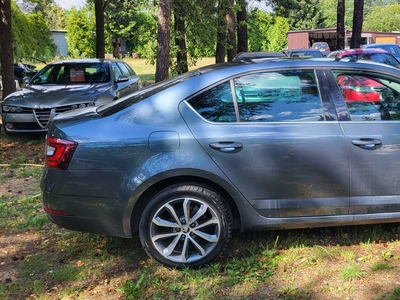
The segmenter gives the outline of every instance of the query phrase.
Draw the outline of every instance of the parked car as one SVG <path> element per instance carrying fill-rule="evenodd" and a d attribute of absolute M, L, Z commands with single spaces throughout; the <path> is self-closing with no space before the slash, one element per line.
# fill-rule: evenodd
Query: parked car
<path fill-rule="evenodd" d="M 75 59 L 58 61 L 47 65 L 34 76 L 23 89 L 7 96 L 2 103 L 1 110 L 3 127 L 6 133 L 47 133 L 48 124 L 51 117 L 67 111 L 83 107 L 101 105 L 130 94 L 142 88 L 141 80 L 127 63 L 117 60 L 89 59 Z"/>
<path fill-rule="evenodd" d="M 327 55 L 327 57 L 339 59 L 346 58 L 357 60 L 361 59 L 364 60 L 371 60 L 376 62 L 385 64 L 390 65 L 397 68 L 400 68 L 400 62 L 391 54 L 385 50 L 381 49 L 370 48 L 372 49 L 353 49 L 339 50 L 331 52 Z"/>
<path fill-rule="evenodd" d="M 242 60 L 261 59 L 268 58 L 285 57 L 285 54 L 284 54 L 280 52 L 239 52 L 233 59 L 233 61 Z"/>
<path fill-rule="evenodd" d="M 99 107 L 90 107 L 57 115 L 50 123 L 46 144 L 46 164 L 41 183 L 43 206 L 49 220 L 67 229 L 129 238 L 138 233 L 143 247 L 150 257 L 169 268 L 200 267 L 217 259 L 226 248 L 235 228 L 241 230 L 281 229 L 400 222 L 399 148 L 400 106 L 400 69 L 371 62 L 313 58 L 304 60 L 277 59 L 238 61 L 204 67 L 154 85 L 135 94 Z M 353 93 L 349 99 L 346 90 L 357 89 L 380 95 L 369 102 Z M 385 106 L 391 117 L 382 119 L 378 104 Z"/>
<path fill-rule="evenodd" d="M 324 55 L 320 50 L 312 49 L 292 49 L 290 50 L 285 50 L 283 53 L 289 57 L 303 57 L 301 58 L 310 57 L 324 57 Z"/>
<path fill-rule="evenodd" d="M 399 45 L 391 43 L 383 43 L 381 44 L 368 44 L 363 46 L 363 48 L 369 49 L 372 48 L 377 49 L 375 48 L 383 49 L 392 54 L 396 59 L 400 61 L 400 49 Z"/>
<path fill-rule="evenodd" d="M 22 85 L 24 77 L 28 76 L 29 77 L 33 77 L 37 72 L 35 69 L 36 67 L 32 65 L 19 62 L 20 63 L 14 63 L 13 67 L 14 69 L 14 79 L 18 81 L 19 85 Z"/>
<path fill-rule="evenodd" d="M 325 56 L 330 52 L 330 48 L 328 44 L 329 43 L 323 42 L 316 42 L 312 44 L 311 49 L 313 49 L 321 51 L 324 56 Z"/>

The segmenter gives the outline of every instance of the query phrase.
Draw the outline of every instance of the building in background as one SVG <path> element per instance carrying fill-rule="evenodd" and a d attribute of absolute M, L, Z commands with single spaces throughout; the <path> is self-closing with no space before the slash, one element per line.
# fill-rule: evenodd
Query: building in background
<path fill-rule="evenodd" d="M 288 49 L 309 48 L 315 42 L 326 42 L 330 46 L 330 50 L 332 51 L 336 50 L 337 40 L 337 35 L 336 28 L 327 28 L 325 29 L 302 30 L 294 31 L 289 31 L 286 33 L 288 42 Z M 371 44 L 378 43 L 392 43 L 400 45 L 400 32 L 385 32 L 363 31 L 361 39 L 361 45 Z M 349 48 L 351 40 L 352 30 L 345 30 L 345 48 Z"/>
<path fill-rule="evenodd" d="M 53 42 L 56 46 L 56 54 L 59 56 L 65 57 L 68 56 L 68 48 L 67 44 L 66 35 L 67 31 L 65 30 L 51 30 L 51 37 L 53 41 Z"/>

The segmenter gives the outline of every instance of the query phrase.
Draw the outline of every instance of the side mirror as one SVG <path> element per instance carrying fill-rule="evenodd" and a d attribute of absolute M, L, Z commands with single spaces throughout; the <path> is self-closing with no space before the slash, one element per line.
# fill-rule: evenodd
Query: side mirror
<path fill-rule="evenodd" d="M 23 82 L 25 85 L 28 84 L 31 79 L 31 77 L 29 76 L 24 76 L 23 78 Z"/>
<path fill-rule="evenodd" d="M 122 75 L 117 78 L 117 83 L 120 82 L 127 82 L 129 80 L 128 76 L 124 75 Z"/>

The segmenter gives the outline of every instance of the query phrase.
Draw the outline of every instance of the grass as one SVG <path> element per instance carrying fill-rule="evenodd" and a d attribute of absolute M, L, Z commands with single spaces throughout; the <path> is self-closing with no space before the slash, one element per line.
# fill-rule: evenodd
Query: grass
<path fill-rule="evenodd" d="M 241 233 L 236 232 L 226 254 L 210 266 L 197 270 L 184 270 L 180 271 L 167 269 L 157 264 L 146 256 L 137 237 L 130 240 L 70 231 L 58 228 L 49 223 L 41 210 L 41 196 L 21 197 L 14 195 L 2 199 L 0 206 L 0 237 L 24 235 L 28 240 L 15 239 L 14 246 L 22 250 L 9 251 L 9 255 L 14 257 L 13 265 L 19 276 L 0 286 L 0 299 L 22 299 L 30 297 L 37 299 L 70 299 L 81 298 L 90 299 L 91 291 L 96 289 L 96 294 L 111 295 L 125 299 L 247 299 L 266 299 L 313 299 L 313 295 L 334 299 L 333 295 L 349 295 L 356 294 L 361 279 L 378 284 L 382 291 L 366 299 L 378 299 L 387 295 L 397 295 L 398 291 L 394 280 L 387 282 L 388 276 L 382 276 L 383 272 L 398 274 L 400 266 L 399 224 L 380 226 L 379 231 L 373 226 L 359 227 L 359 231 L 344 238 L 340 234 L 344 228 L 323 229 Z M 384 237 L 390 232 L 397 233 L 384 246 L 375 240 L 367 250 L 360 243 L 368 239 L 374 229 L 377 236 Z M 364 261 L 356 260 L 367 251 L 372 256 L 371 261 L 380 260 L 371 264 L 368 272 Z M 1 261 L 13 260 L 3 253 L 0 257 Z M 349 246 L 339 246 L 346 243 L 349 237 L 354 243 Z M 39 180 L 40 174 L 32 170 L 32 176 Z M 19 179 L 24 177 L 22 170 L 15 173 Z M 325 283 L 316 285 L 315 281 L 322 281 L 323 277 Z M 320 242 L 321 239 L 328 239 L 328 243 Z M 388 248 L 383 253 L 382 247 Z"/>
<path fill-rule="evenodd" d="M 230 245 L 222 257 L 208 266 L 198 270 L 187 269 L 179 271 L 162 267 L 147 257 L 137 237 L 126 239 L 71 231 L 59 228 L 50 223 L 43 212 L 39 184 L 43 168 L 43 162 L 26 153 L 26 148 L 43 148 L 43 139 L 7 137 L 0 131 L 0 192 L 0 299 L 170 299 L 344 299 L 389 300 L 400 299 L 399 277 L 400 269 L 400 223 L 366 226 L 356 226 L 259 232 L 234 232 Z M 130 64 L 138 71 L 152 73 L 145 60 L 133 60 Z"/>

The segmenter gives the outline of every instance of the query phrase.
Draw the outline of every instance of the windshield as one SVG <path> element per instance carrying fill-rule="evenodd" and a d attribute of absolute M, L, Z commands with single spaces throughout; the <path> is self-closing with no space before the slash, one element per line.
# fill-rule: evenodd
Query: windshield
<path fill-rule="evenodd" d="M 110 74 L 108 66 L 106 63 L 64 63 L 62 64 L 58 64 L 48 65 L 38 72 L 31 82 L 31 84 L 70 84 L 93 83 L 101 83 L 110 81 Z"/>

